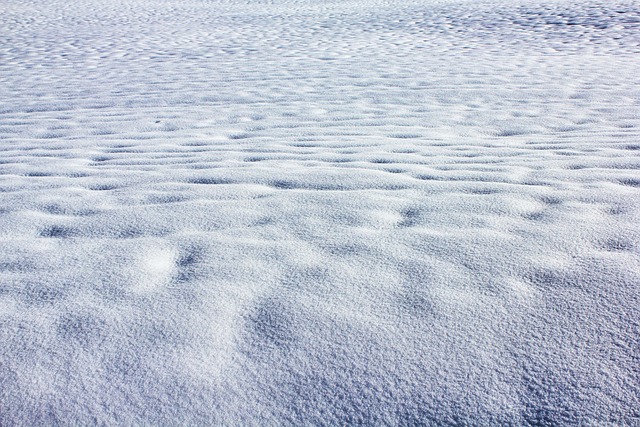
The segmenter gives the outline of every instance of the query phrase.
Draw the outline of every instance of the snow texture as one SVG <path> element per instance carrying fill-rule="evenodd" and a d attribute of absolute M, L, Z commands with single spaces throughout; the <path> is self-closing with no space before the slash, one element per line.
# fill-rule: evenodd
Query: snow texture
<path fill-rule="evenodd" d="M 640 426 L 640 2 L 636 0 L 457 0 L 1 0 L 0 5 L 0 425 L 403 425 Z"/>

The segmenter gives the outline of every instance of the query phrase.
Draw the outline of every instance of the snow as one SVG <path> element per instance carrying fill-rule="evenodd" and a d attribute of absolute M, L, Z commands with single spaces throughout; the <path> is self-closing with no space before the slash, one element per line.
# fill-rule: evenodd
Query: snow
<path fill-rule="evenodd" d="M 640 425 L 640 2 L 633 0 L 487 0 L 261 0 L 3 0 L 0 5 L 0 425 Z"/>

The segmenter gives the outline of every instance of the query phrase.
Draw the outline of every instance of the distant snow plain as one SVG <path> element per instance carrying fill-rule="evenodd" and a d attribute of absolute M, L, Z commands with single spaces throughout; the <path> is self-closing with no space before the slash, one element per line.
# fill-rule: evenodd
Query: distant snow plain
<path fill-rule="evenodd" d="M 640 426 L 640 2 L 620 0 L 443 1 L 427 0 L 3 0 L 0 5 L 0 425 L 391 425 Z"/>

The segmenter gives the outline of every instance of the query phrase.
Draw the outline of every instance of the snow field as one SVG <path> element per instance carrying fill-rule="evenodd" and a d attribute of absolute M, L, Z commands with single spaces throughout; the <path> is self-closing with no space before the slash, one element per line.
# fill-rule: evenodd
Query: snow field
<path fill-rule="evenodd" d="M 67 1 L 3 1 L 0 13 L 0 425 L 351 425 L 638 425 L 639 413 L 640 156 L 640 5 L 635 1 L 341 1 Z"/>

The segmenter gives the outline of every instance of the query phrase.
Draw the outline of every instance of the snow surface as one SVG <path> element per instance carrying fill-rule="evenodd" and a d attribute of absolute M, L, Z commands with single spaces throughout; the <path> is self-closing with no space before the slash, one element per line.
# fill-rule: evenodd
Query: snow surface
<path fill-rule="evenodd" d="M 586 425 L 640 426 L 640 0 L 458 1 L 408 0 L 1 0 L 0 11 L 0 425 Z"/>

